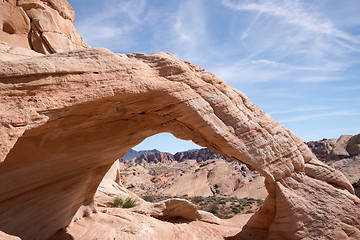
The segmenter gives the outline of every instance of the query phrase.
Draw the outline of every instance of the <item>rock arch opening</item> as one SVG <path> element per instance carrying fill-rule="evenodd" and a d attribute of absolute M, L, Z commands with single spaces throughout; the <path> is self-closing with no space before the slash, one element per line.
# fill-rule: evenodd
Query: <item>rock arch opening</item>
<path fill-rule="evenodd" d="M 121 181 L 124 187 L 137 194 L 144 199 L 151 202 L 155 202 L 170 198 L 178 197 L 189 200 L 195 204 L 201 210 L 210 211 L 220 218 L 229 218 L 239 213 L 250 213 L 259 208 L 262 202 L 267 197 L 267 192 L 264 183 L 264 179 L 259 173 L 243 163 L 231 160 L 207 148 L 203 148 L 194 144 L 190 144 L 186 141 L 180 140 L 167 133 L 161 133 L 148 138 L 128 152 L 125 156 L 120 159 L 121 166 L 120 171 Z M 141 150 L 139 152 L 133 149 Z"/>
<path fill-rule="evenodd" d="M 176 154 L 177 152 L 181 152 L 191 150 L 199 149 L 204 148 L 196 144 L 191 141 L 182 140 L 177 138 L 170 133 L 166 132 L 164 132 L 152 136 L 147 138 L 142 142 L 136 146 L 131 149 L 133 149 L 138 151 L 143 150 L 148 150 L 155 149 L 160 151 L 161 152 L 168 152 L 172 154 Z"/>
<path fill-rule="evenodd" d="M 59 229 L 68 226 L 80 206 L 91 204 L 98 184 L 113 162 L 144 139 L 160 132 L 169 132 L 178 138 L 192 141 L 236 161 L 244 162 L 260 172 L 265 178 L 265 184 L 269 194 L 260 210 L 252 216 L 241 235 L 257 234 L 263 237 L 300 239 L 305 237 L 314 238 L 323 234 L 323 227 L 329 232 L 341 231 L 348 236 L 359 232 L 353 225 L 360 226 L 358 215 L 360 203 L 352 194 L 354 190 L 341 173 L 320 163 L 298 136 L 283 127 L 251 102 L 243 93 L 226 85 L 222 80 L 195 65 L 178 59 L 167 53 L 159 53 L 148 55 L 140 53 L 124 55 L 112 53 L 104 49 L 88 49 L 0 63 L 0 78 L 4 85 L 4 112 L 2 116 L 1 135 L 7 144 L 1 145 L 0 186 L 0 230 L 27 239 L 45 239 Z M 324 212 L 328 214 L 325 223 L 321 216 Z M 327 207 L 322 206 L 324 202 L 328 203 Z"/>

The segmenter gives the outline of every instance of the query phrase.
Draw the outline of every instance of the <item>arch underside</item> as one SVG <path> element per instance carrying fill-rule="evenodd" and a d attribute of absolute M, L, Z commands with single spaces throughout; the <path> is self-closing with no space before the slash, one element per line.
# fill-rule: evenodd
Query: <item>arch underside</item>
<path fill-rule="evenodd" d="M 360 200 L 354 196 L 352 187 L 341 173 L 319 162 L 298 136 L 282 126 L 252 103 L 243 93 L 226 85 L 222 80 L 195 65 L 178 59 L 167 53 L 159 53 L 148 55 L 140 53 L 124 55 L 112 53 L 104 49 L 87 49 L 0 63 L 0 70 L 2 121 L 0 135 L 4 141 L 0 150 L 0 230 L 27 239 L 37 238 L 44 239 L 69 224 L 80 206 L 92 204 L 95 191 L 102 178 L 114 161 L 147 137 L 162 132 L 169 132 L 180 139 L 191 140 L 200 145 L 211 149 L 233 160 L 244 162 L 265 176 L 265 183 L 269 194 L 262 208 L 254 214 L 238 237 L 256 236 L 272 239 L 280 238 L 293 239 L 314 238 L 326 235 L 332 238 L 339 236 L 360 236 Z"/>

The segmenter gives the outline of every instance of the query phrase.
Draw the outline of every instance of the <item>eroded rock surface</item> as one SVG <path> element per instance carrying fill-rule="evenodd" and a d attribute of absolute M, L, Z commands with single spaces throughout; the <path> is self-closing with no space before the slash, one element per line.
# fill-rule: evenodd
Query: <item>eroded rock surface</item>
<path fill-rule="evenodd" d="M 66 0 L 7 0 L 9 1 L 2 0 L 0 3 L 0 40 L 4 41 L 14 46 L 31 49 L 37 52 L 45 54 L 71 50 L 88 47 L 75 28 L 74 23 L 75 17 L 74 11 Z"/>
<path fill-rule="evenodd" d="M 298 136 L 282 126 L 252 103 L 243 93 L 226 85 L 224 81 L 193 64 L 178 59 L 168 53 L 142 54 L 115 54 L 103 48 L 87 48 L 47 55 L 33 56 L 32 50 L 11 50 L 22 57 L 13 56 L 11 61 L 0 61 L 0 139 L 0 231 L 25 239 L 46 239 L 60 229 L 69 225 L 80 207 L 92 204 L 96 189 L 113 162 L 144 139 L 159 132 L 169 132 L 179 138 L 192 141 L 236 161 L 242 161 L 260 172 L 265 178 L 265 184 L 269 194 L 263 205 L 234 237 L 241 239 L 314 239 L 322 237 L 333 239 L 360 239 L 360 199 L 353 195 L 354 189 L 342 173 L 321 163 Z M 100 236 L 106 224 L 128 224 L 127 217 L 102 218 L 102 212 L 88 217 L 86 221 L 93 221 L 91 227 L 100 233 L 85 236 Z M 156 238 L 157 233 L 148 230 L 145 239 Z M 2 7 L 7 3 L 16 8 L 14 1 L 1 1 Z M 1 49 L 14 48 L 1 41 Z M 131 226 L 138 234 L 142 227 Z M 6 35 L 13 31 L 5 25 Z M 186 240 L 200 235 L 188 234 Z M 206 230 L 200 230 L 202 235 L 207 236 Z M 0 40 L 8 40 L 0 35 Z M 72 234 L 70 225 L 68 234 Z"/>

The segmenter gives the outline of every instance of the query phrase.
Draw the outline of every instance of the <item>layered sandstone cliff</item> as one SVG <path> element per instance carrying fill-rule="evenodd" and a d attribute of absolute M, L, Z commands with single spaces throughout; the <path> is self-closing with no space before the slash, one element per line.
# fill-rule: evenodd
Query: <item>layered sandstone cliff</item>
<path fill-rule="evenodd" d="M 0 61 L 0 138 L 0 230 L 23 239 L 45 239 L 60 229 L 69 225 L 81 205 L 91 205 L 97 188 L 104 175 L 116 159 L 146 138 L 160 132 L 169 132 L 179 138 L 192 141 L 236 161 L 244 162 L 260 172 L 265 178 L 265 184 L 269 194 L 260 210 L 254 214 L 243 229 L 239 226 L 238 238 L 258 239 L 313 239 L 325 236 L 330 239 L 360 238 L 360 199 L 353 195 L 353 187 L 340 172 L 319 162 L 299 137 L 275 121 L 251 102 L 243 93 L 226 85 L 224 81 L 193 64 L 178 59 L 168 53 L 142 54 L 115 54 L 103 48 L 86 48 L 46 55 L 38 54 L 29 49 L 21 49 L 0 41 L 4 61 Z M 10 1 L 2 1 L 2 10 L 10 4 L 13 11 L 28 11 Z M 6 35 L 1 35 L 0 39 L 10 42 L 7 37 L 11 34 L 5 24 Z M 40 15 L 36 6 L 32 20 Z M 23 37 L 18 37 L 19 42 L 24 43 Z M 63 16 L 59 13 L 63 19 L 72 21 Z M 51 4 L 54 11 L 59 11 Z M 24 26 L 31 26 L 28 21 Z"/>

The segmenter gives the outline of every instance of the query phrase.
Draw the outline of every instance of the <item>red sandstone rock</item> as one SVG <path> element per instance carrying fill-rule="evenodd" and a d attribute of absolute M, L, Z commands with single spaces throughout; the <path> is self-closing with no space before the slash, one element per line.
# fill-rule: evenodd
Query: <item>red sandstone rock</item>
<path fill-rule="evenodd" d="M 19 0 L 15 1 L 1 1 L 0 4 L 0 29 L 0 40 L 7 42 L 14 46 L 18 46 L 34 50 L 40 53 L 46 54 L 72 50 L 80 48 L 86 48 L 87 46 L 75 28 L 74 23 L 74 12 L 72 8 L 66 0 Z"/>
<path fill-rule="evenodd" d="M 348 157 L 350 157 L 350 155 L 346 149 L 348 143 L 350 138 L 353 136 L 349 135 L 341 135 L 337 140 L 333 148 L 332 148 L 330 157 L 334 158 L 336 160 L 342 159 Z"/>

